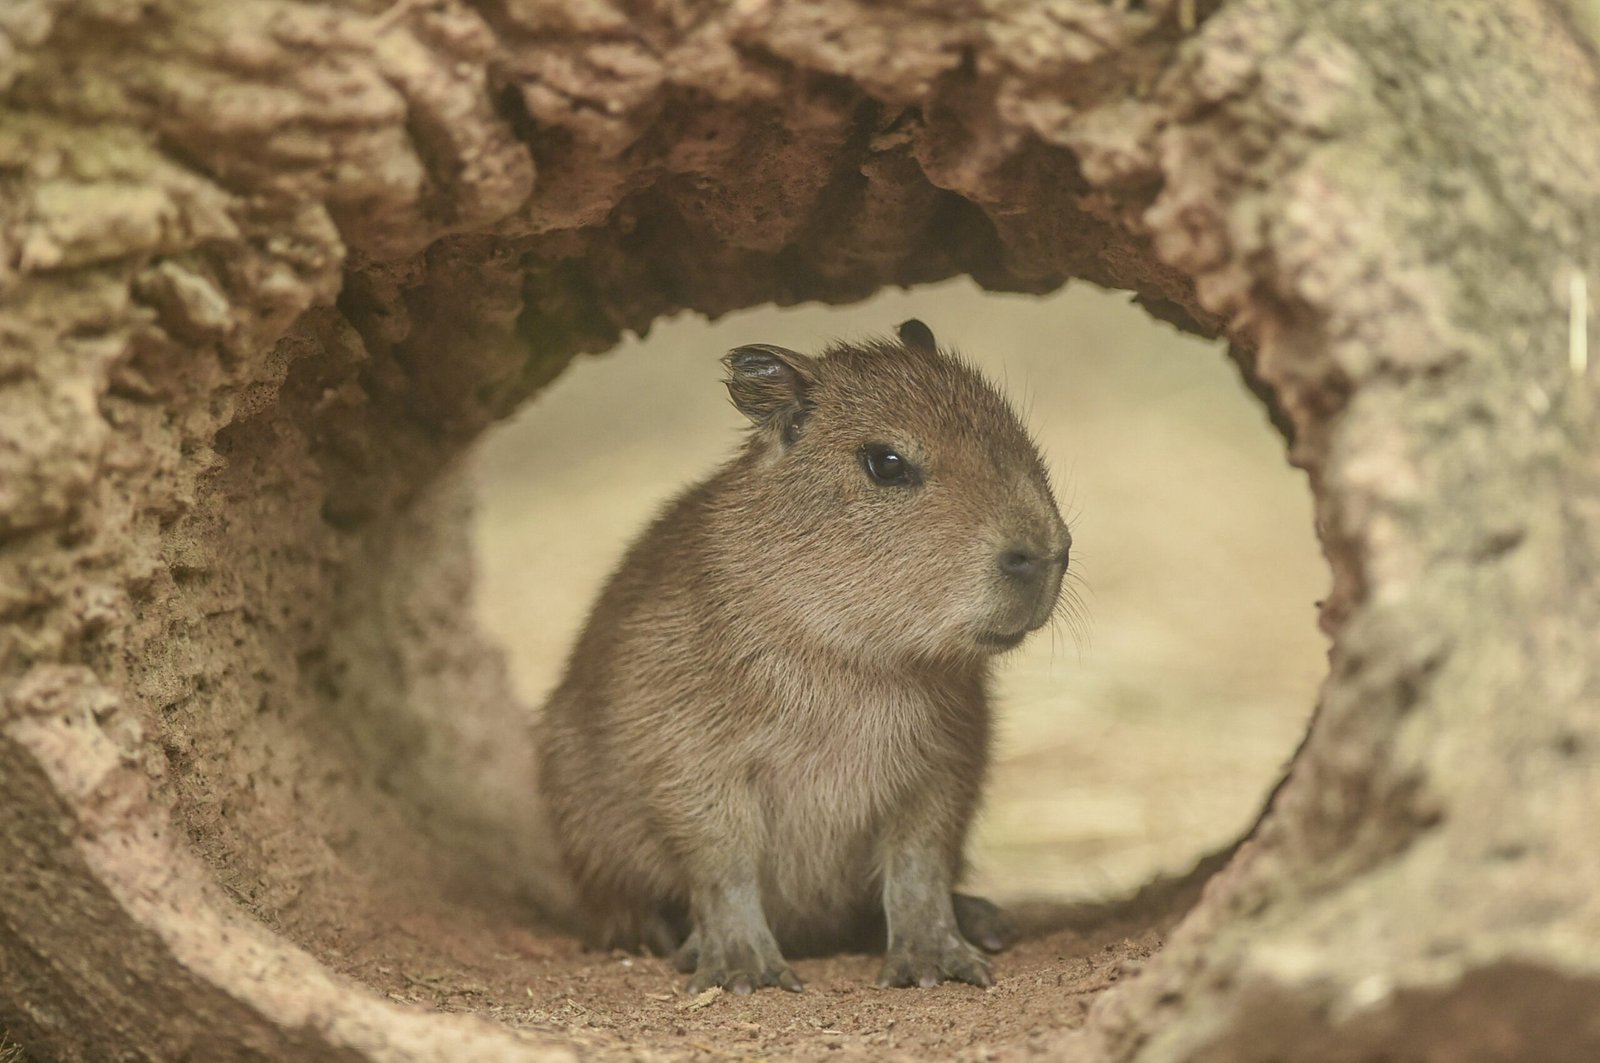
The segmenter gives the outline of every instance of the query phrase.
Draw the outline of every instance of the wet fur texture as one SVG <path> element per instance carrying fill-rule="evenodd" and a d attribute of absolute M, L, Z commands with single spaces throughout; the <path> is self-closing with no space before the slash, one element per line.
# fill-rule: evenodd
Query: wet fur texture
<path fill-rule="evenodd" d="M 730 395 L 753 424 L 748 440 L 730 462 L 671 502 L 632 547 L 603 591 L 541 719 L 542 785 L 594 945 L 675 951 L 693 986 L 800 988 L 783 955 L 887 943 L 884 984 L 930 984 L 950 977 L 988 985 L 989 963 L 968 941 L 1004 945 L 1004 923 L 993 905 L 952 893 L 990 757 L 989 671 L 993 656 L 1048 620 L 1058 596 L 1069 540 L 1036 447 L 1005 400 L 970 366 L 936 349 L 925 325 L 906 323 L 899 341 L 833 346 L 818 359 L 759 344 L 728 355 Z M 917 472 L 914 484 L 875 483 L 862 452 L 872 444 L 890 445 Z"/>

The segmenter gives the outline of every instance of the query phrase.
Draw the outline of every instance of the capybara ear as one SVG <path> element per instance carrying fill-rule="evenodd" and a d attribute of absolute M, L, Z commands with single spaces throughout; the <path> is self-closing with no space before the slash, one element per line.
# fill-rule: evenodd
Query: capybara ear
<path fill-rule="evenodd" d="M 933 352 L 937 350 L 937 343 L 931 329 L 921 320 L 913 318 L 901 323 L 897 328 L 897 335 L 903 345 L 909 349 Z"/>
<path fill-rule="evenodd" d="M 795 351 L 768 344 L 752 344 L 733 349 L 722 359 L 729 372 L 727 387 L 734 405 L 758 427 L 776 427 L 785 445 L 793 443 L 811 406 L 809 392 L 816 379 L 817 361 Z"/>

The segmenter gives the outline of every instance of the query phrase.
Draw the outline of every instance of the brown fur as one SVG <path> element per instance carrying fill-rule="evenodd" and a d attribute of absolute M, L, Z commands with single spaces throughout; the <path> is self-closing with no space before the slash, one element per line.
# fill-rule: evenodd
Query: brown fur
<path fill-rule="evenodd" d="M 948 977 L 988 984 L 988 964 L 966 939 L 997 949 L 1004 941 L 996 908 L 952 893 L 989 759 L 989 662 L 1050 618 L 1071 539 L 1057 511 L 1042 459 L 1012 409 L 972 367 L 934 349 L 927 328 L 907 322 L 900 341 L 833 347 L 816 360 L 771 346 L 741 348 L 727 357 L 733 401 L 755 422 L 748 441 L 729 463 L 673 501 L 631 548 L 596 604 L 542 721 L 543 788 L 596 945 L 679 949 L 680 965 L 696 970 L 692 987 L 800 986 L 780 955 L 853 945 L 888 922 L 884 984 L 929 984 Z M 907 487 L 877 484 L 864 466 L 862 447 L 888 443 L 920 469 L 922 482 Z M 1028 579 L 1004 571 L 998 559 L 1009 552 L 1037 560 Z"/>

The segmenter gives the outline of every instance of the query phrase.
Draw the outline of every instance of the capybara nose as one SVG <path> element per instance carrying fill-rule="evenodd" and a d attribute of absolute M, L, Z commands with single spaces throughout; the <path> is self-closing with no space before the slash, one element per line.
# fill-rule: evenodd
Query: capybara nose
<path fill-rule="evenodd" d="M 1029 581 L 1036 580 L 1043 566 L 1043 559 L 1030 550 L 1015 547 L 1001 552 L 998 561 L 1000 569 L 1005 575 L 1018 580 Z"/>

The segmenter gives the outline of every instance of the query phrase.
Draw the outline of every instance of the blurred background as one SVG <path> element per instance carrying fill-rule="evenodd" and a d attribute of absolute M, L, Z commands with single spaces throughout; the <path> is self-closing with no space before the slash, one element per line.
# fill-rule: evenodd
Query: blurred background
<path fill-rule="evenodd" d="M 732 453 L 745 423 L 727 401 L 719 358 L 731 346 L 762 341 L 813 353 L 831 339 L 890 333 L 906 317 L 919 317 L 1011 394 L 1041 443 L 1074 535 L 1073 568 L 1085 582 L 1083 631 L 1047 630 L 1001 661 L 998 678 L 999 755 L 973 849 L 973 886 L 994 895 L 1092 899 L 1129 891 L 1161 871 L 1180 871 L 1245 830 L 1302 735 L 1326 662 L 1314 606 L 1329 578 L 1313 535 L 1309 487 L 1221 350 L 1154 321 L 1123 294 L 1078 285 L 1046 298 L 989 294 L 964 279 L 842 307 L 759 308 L 710 322 L 687 315 L 658 324 L 648 337 L 578 362 L 515 417 L 489 434 L 476 454 L 481 621 L 503 645 L 519 694 L 530 706 L 542 703 L 602 581 L 657 508 Z"/>

